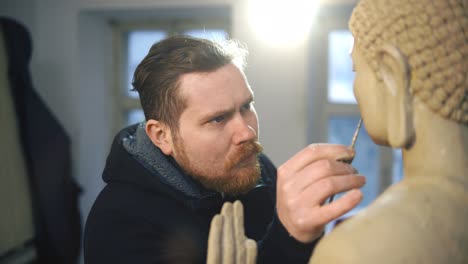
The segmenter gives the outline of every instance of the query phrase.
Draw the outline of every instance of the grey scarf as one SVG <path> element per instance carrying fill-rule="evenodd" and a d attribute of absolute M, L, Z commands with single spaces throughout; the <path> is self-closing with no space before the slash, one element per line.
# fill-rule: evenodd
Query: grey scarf
<path fill-rule="evenodd" d="M 162 153 L 160 149 L 154 145 L 147 135 L 145 129 L 145 123 L 139 123 L 135 133 L 123 139 L 122 143 L 125 149 L 148 170 L 154 175 L 161 174 L 162 181 L 179 191 L 189 196 L 196 198 L 201 198 L 211 192 L 205 190 L 200 186 L 191 178 L 183 173 L 177 166 L 170 162 L 171 158 Z"/>

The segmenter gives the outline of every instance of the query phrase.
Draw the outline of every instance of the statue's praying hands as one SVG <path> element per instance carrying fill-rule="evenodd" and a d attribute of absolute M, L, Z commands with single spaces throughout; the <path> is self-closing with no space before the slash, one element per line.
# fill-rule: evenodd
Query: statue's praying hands
<path fill-rule="evenodd" d="M 207 264 L 217 264 L 221 263 L 226 264 L 252 264 L 256 263 L 257 251 L 257 246 L 255 241 L 246 237 L 244 230 L 244 223 L 243 206 L 240 201 L 235 201 L 234 203 L 226 202 L 222 208 L 221 213 L 213 217 L 211 224 L 208 242 Z"/>

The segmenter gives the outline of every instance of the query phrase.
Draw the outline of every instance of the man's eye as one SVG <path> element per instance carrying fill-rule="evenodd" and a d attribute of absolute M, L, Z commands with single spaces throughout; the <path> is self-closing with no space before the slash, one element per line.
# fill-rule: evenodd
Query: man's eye
<path fill-rule="evenodd" d="M 250 102 L 244 105 L 243 106 L 242 108 L 245 110 L 250 110 L 252 108 L 253 104 L 253 102 Z"/>
<path fill-rule="evenodd" d="M 225 116 L 221 115 L 223 116 L 218 116 L 212 119 L 211 122 L 214 123 L 221 123 L 223 120 L 224 122 Z"/>

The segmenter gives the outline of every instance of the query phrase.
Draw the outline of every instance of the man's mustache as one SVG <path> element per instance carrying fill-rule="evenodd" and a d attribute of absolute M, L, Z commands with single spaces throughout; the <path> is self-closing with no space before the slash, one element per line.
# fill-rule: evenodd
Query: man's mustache
<path fill-rule="evenodd" d="M 235 153 L 228 157 L 228 160 L 226 164 L 226 168 L 230 169 L 234 167 L 239 163 L 245 159 L 255 154 L 258 154 L 263 151 L 263 148 L 261 144 L 257 141 L 251 141 L 244 143 L 237 149 Z"/>

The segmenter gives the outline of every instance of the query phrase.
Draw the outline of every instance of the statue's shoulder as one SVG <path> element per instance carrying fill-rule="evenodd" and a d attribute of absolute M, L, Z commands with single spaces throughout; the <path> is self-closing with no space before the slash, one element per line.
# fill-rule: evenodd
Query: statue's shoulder
<path fill-rule="evenodd" d="M 379 263 L 383 264 L 392 263 L 446 263 L 443 259 L 450 259 L 450 263 L 461 263 L 460 258 L 466 257 L 462 250 L 465 246 L 455 241 L 468 241 L 468 232 L 460 232 L 456 227 L 461 226 L 468 217 L 468 207 L 466 207 L 466 193 L 461 193 L 465 198 L 454 195 L 457 191 L 449 188 L 451 183 L 427 180 L 412 180 L 402 182 L 390 187 L 383 193 L 368 207 L 340 224 L 321 240 L 317 246 L 311 258 L 310 263 L 315 264 L 325 263 L 330 264 Z M 440 248 L 442 241 L 449 242 L 456 253 L 445 251 Z"/>
<path fill-rule="evenodd" d="M 354 263 L 393 263 L 384 261 L 385 257 L 390 251 L 391 245 L 397 246 L 402 243 L 400 234 L 405 233 L 404 229 L 412 229 L 406 222 L 405 208 L 401 206 L 402 201 L 410 200 L 408 194 L 402 186 L 398 188 L 391 188 L 384 193 L 372 204 L 341 223 L 323 238 L 316 247 L 309 263 L 315 264 L 325 263 L 329 264 L 338 263 L 345 263 L 349 264 Z"/>

